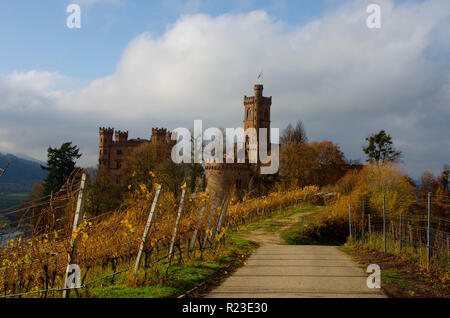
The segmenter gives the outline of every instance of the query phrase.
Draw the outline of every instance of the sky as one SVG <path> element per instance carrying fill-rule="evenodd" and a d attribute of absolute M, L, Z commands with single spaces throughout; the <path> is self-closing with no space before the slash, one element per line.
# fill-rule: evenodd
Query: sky
<path fill-rule="evenodd" d="M 444 164 L 450 164 L 450 1 L 446 0 L 370 0 L 341 1 L 335 0 L 166 0 L 161 1 L 119 0 L 39 0 L 0 0 L 0 152 L 27 155 L 45 161 L 48 148 L 70 141 L 79 146 L 83 155 L 78 164 L 93 167 L 98 161 L 98 127 L 108 126 L 129 131 L 130 138 L 150 138 L 151 127 L 192 127 L 195 119 L 202 119 L 205 127 L 241 127 L 243 118 L 243 95 L 251 96 L 258 72 L 263 71 L 264 95 L 273 96 L 272 127 L 285 128 L 287 124 L 302 120 L 310 141 L 330 140 L 338 144 L 348 159 L 366 159 L 362 149 L 365 137 L 384 128 L 392 137 L 395 147 L 403 152 L 402 168 L 415 179 L 425 170 L 439 174 Z M 68 29 L 66 8 L 73 2 L 81 6 L 81 29 Z M 377 3 L 381 9 L 381 29 L 367 28 L 367 5 Z"/>

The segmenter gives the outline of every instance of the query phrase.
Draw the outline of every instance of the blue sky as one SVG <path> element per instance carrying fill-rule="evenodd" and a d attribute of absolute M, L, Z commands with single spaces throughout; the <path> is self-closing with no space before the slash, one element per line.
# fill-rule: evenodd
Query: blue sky
<path fill-rule="evenodd" d="M 246 12 L 262 9 L 274 16 L 291 24 L 302 24 L 322 15 L 325 9 L 330 9 L 343 1 L 297 0 L 290 1 L 270 0 L 253 0 L 163 1 L 124 0 L 120 1 L 97 0 L 71 1 L 43 0 L 37 1 L 25 0 L 1 0 L 0 5 L 0 38 L 4 40 L 0 53 L 0 72 L 6 74 L 16 71 L 23 72 L 33 69 L 39 69 L 58 72 L 62 74 L 80 79 L 84 82 L 113 73 L 120 56 L 130 40 L 145 31 L 149 31 L 155 36 L 161 35 L 167 27 L 183 14 L 204 13 L 216 16 L 226 13 Z M 82 11 L 82 28 L 77 30 L 66 28 L 66 7 L 71 3 L 80 3 Z"/>
<path fill-rule="evenodd" d="M 22 72 L 32 69 L 44 69 L 48 71 L 54 71 L 79 79 L 84 82 L 113 73 L 118 60 L 130 40 L 145 31 L 149 31 L 155 36 L 161 35 L 168 26 L 176 21 L 181 15 L 203 13 L 215 16 L 227 13 L 247 12 L 257 10 L 265 10 L 273 17 L 292 25 L 304 24 L 333 10 L 349 0 L 197 0 L 83 0 L 79 1 L 43 0 L 36 1 L 28 0 L 0 0 L 0 37 L 4 43 L 0 52 L 0 73 L 8 74 L 14 71 Z M 82 28 L 77 30 L 66 28 L 66 8 L 70 3 L 79 3 L 82 9 Z M 421 2 L 418 0 L 396 0 L 396 3 L 408 2 Z"/>
<path fill-rule="evenodd" d="M 450 0 L 165 0 L 161 1 L 93 0 L 64 1 L 50 0 L 0 0 L 0 152 L 30 155 L 45 161 L 47 148 L 70 140 L 80 146 L 83 154 L 80 164 L 94 166 L 98 158 L 98 126 L 110 126 L 130 132 L 130 137 L 148 138 L 152 127 L 191 127 L 195 119 L 204 119 L 206 126 L 237 127 L 242 123 L 242 96 L 251 95 L 257 72 L 264 69 L 265 94 L 273 97 L 272 119 L 274 127 L 283 128 L 301 118 L 311 141 L 330 140 L 338 144 L 349 159 L 365 159 L 361 149 L 366 136 L 383 128 L 393 136 L 395 145 L 404 153 L 404 168 L 415 178 L 427 169 L 437 174 L 450 157 L 450 30 Z M 367 29 L 367 4 L 379 3 L 382 14 L 382 29 Z M 81 29 L 68 29 L 66 8 L 71 2 L 81 5 Z"/>

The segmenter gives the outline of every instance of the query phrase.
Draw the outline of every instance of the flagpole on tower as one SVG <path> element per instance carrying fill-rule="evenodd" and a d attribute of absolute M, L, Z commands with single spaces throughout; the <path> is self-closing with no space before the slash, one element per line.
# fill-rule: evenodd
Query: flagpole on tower
<path fill-rule="evenodd" d="M 257 83 L 261 85 L 263 84 L 263 71 L 261 70 L 262 71 L 258 74 L 257 79 Z"/>

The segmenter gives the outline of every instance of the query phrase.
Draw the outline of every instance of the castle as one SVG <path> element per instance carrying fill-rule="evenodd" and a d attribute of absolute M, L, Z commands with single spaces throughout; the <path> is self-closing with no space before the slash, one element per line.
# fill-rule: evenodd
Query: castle
<path fill-rule="evenodd" d="M 118 130 L 114 131 L 114 128 L 103 128 L 105 127 L 99 129 L 99 135 L 100 139 L 99 144 L 99 168 L 104 168 L 110 175 L 112 179 L 116 184 L 120 184 L 120 169 L 127 156 L 131 154 L 134 149 L 139 146 L 146 143 L 157 143 L 155 144 L 171 143 L 171 134 L 164 128 L 153 128 L 150 140 L 142 139 L 139 138 L 128 140 L 128 131 L 124 132 Z M 113 134 L 115 138 L 113 139 Z"/>
<path fill-rule="evenodd" d="M 244 163 L 205 163 L 206 177 L 206 191 L 209 193 L 214 193 L 222 196 L 225 192 L 233 190 L 238 197 L 241 197 L 248 188 L 253 173 L 259 173 L 259 154 L 258 152 L 257 164 Z M 263 97 L 263 85 L 254 85 L 254 96 L 250 97 L 244 96 L 244 130 L 251 128 L 256 129 L 258 146 L 259 144 L 259 128 L 266 128 L 268 132 L 267 140 L 270 140 L 270 130 L 272 97 Z M 245 145 L 246 157 L 253 146 L 247 138 Z M 270 143 L 267 143 L 267 147 L 270 147 Z"/>
<path fill-rule="evenodd" d="M 120 182 L 120 169 L 125 158 L 137 147 L 145 143 L 171 143 L 171 134 L 166 129 L 152 128 L 152 135 L 150 140 L 140 139 L 136 139 L 128 140 L 128 132 L 116 131 L 112 128 L 100 128 L 99 167 L 105 167 L 117 184 Z M 221 196 L 228 191 L 234 189 L 236 195 L 242 196 L 248 188 L 252 174 L 259 172 L 259 153 L 258 155 L 257 164 L 241 163 L 205 163 L 206 175 L 205 173 L 206 191 L 209 193 L 214 193 Z M 263 85 L 254 85 L 254 96 L 250 97 L 244 96 L 244 130 L 251 128 L 256 129 L 258 145 L 259 143 L 259 128 L 266 128 L 268 132 L 268 140 L 270 140 L 270 130 L 272 97 L 263 97 Z M 255 144 L 245 141 L 245 150 L 247 155 Z M 115 132 L 115 140 L 112 139 Z M 268 149 L 271 143 L 267 143 Z"/>

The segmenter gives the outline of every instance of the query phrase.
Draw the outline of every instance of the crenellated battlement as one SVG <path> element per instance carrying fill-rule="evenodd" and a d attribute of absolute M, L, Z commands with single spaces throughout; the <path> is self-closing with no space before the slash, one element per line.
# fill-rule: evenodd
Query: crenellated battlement
<path fill-rule="evenodd" d="M 152 133 L 151 140 L 152 142 L 163 143 L 171 143 L 171 132 L 169 131 L 165 128 L 160 128 L 156 127 L 158 128 L 152 128 Z"/>
<path fill-rule="evenodd" d="M 115 130 L 115 142 L 124 142 L 128 141 L 128 131 L 121 131 L 117 130 L 116 132 Z"/>
<path fill-rule="evenodd" d="M 99 129 L 99 133 L 104 135 L 111 135 L 111 137 L 114 133 L 114 128 L 108 127 L 109 128 L 101 127 Z"/>
<path fill-rule="evenodd" d="M 162 128 L 156 127 L 157 128 L 152 128 L 152 135 L 165 135 L 167 133 L 167 129 L 166 128 Z"/>
<path fill-rule="evenodd" d="M 208 170 L 226 170 L 241 171 L 245 171 L 250 169 L 250 164 L 246 163 L 205 163 L 205 169 Z"/>

